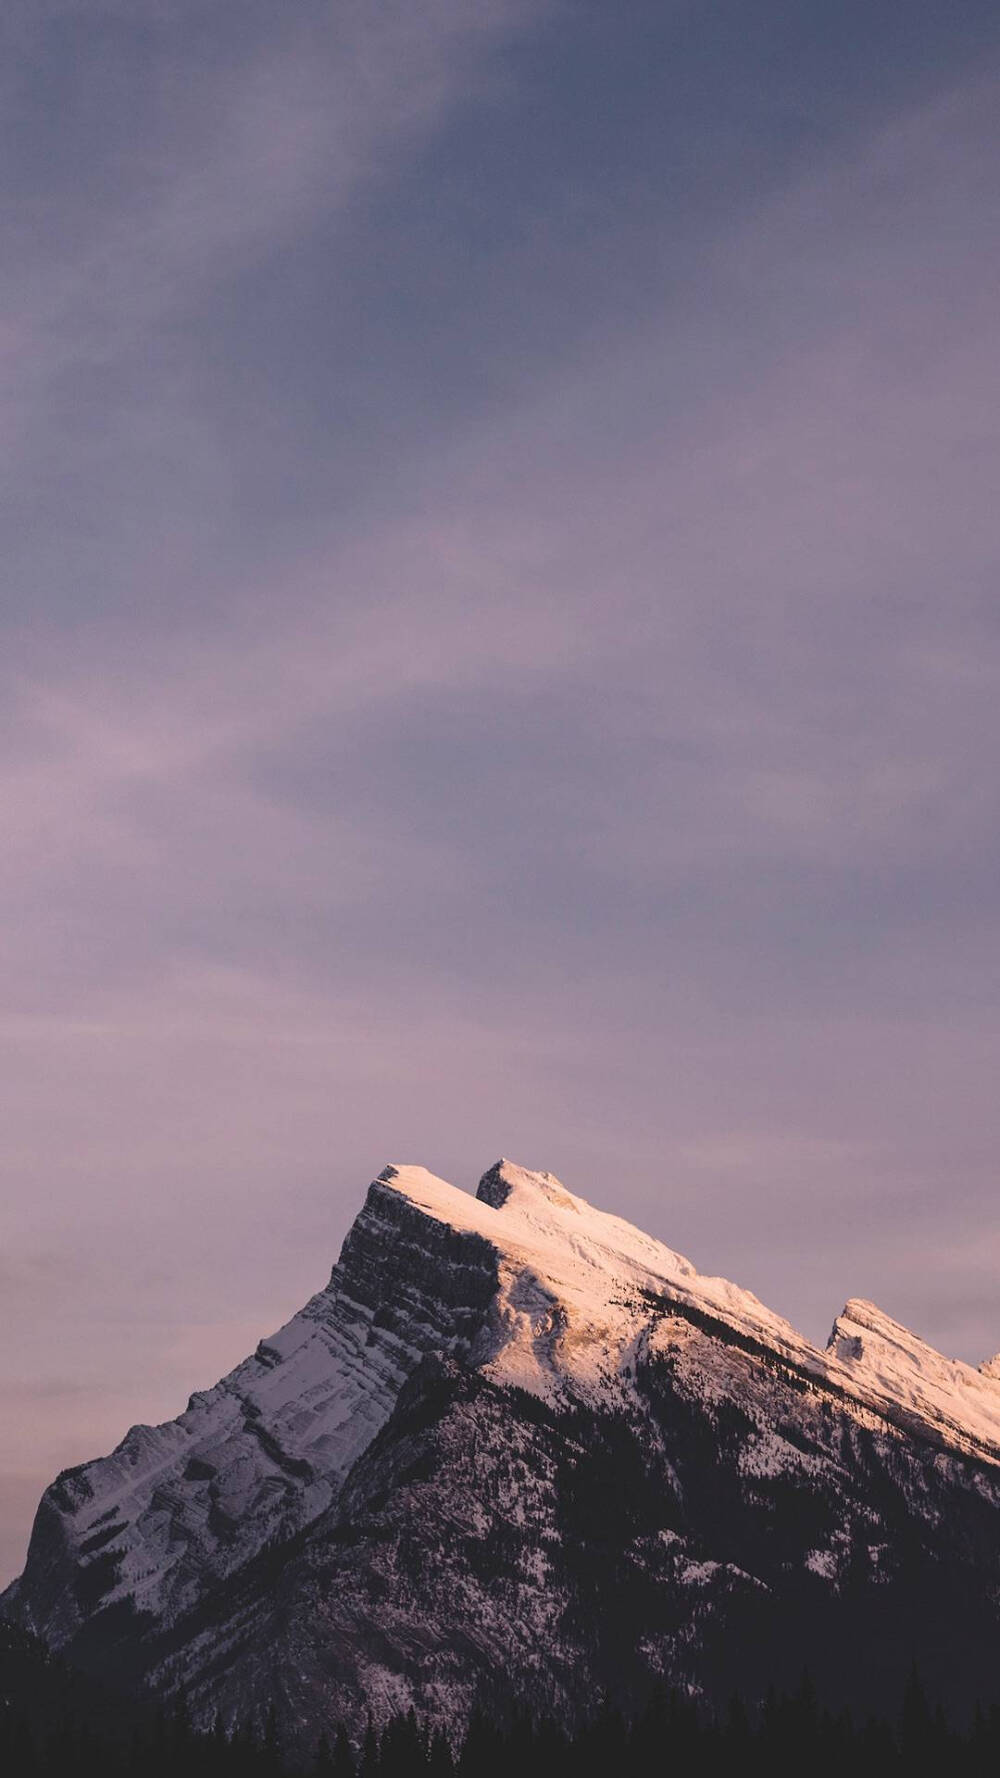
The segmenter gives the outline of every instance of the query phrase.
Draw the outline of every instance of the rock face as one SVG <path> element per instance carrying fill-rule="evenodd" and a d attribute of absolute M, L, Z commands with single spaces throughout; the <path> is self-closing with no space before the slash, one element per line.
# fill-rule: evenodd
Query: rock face
<path fill-rule="evenodd" d="M 389 1168 L 371 1187 L 326 1289 L 243 1364 L 167 1426 L 133 1428 L 113 1454 L 58 1477 L 41 1500 L 24 1574 L 2 1601 L 5 1614 L 97 1672 L 184 1693 L 199 1721 L 252 1719 L 274 1704 L 287 1739 L 304 1747 L 340 1716 L 354 1724 L 410 1705 L 455 1726 L 475 1707 L 520 1701 L 572 1720 L 604 1689 L 631 1702 L 660 1675 L 716 1698 L 795 1680 L 805 1661 L 829 1701 L 886 1705 L 915 1657 L 936 1689 L 957 1705 L 995 1696 L 1000 1610 L 1000 1365 L 975 1369 L 941 1356 L 867 1302 L 849 1301 L 822 1352 L 734 1284 L 700 1275 L 678 1254 L 572 1195 L 553 1178 L 500 1162 L 484 1176 L 475 1199 L 417 1168 Z"/>

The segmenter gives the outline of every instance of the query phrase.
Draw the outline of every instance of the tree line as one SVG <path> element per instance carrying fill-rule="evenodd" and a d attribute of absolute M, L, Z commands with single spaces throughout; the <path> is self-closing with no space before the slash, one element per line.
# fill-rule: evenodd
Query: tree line
<path fill-rule="evenodd" d="M 1000 1778 L 1000 1706 L 977 1710 L 971 1725 L 955 1726 L 929 1700 L 914 1670 L 898 1710 L 862 1721 L 824 1708 L 807 1674 L 792 1694 L 773 1694 L 751 1709 L 735 1698 L 723 1713 L 710 1711 L 682 1693 L 659 1687 L 632 1721 L 605 1700 L 572 1735 L 551 1721 L 535 1720 L 512 1706 L 506 1721 L 497 1722 L 478 1712 L 455 1741 L 410 1711 L 352 1740 L 342 1725 L 333 1725 L 304 1759 L 283 1755 L 274 1712 L 262 1722 L 236 1729 L 195 1730 L 183 1706 L 150 1714 L 98 1692 L 55 1658 L 0 1635 L 0 1772 L 4 1778 L 730 1778 L 932 1778 Z"/>

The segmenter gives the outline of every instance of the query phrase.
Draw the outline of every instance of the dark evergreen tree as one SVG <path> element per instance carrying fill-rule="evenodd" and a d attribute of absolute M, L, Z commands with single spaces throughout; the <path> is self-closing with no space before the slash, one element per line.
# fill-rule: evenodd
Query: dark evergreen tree
<path fill-rule="evenodd" d="M 429 1735 L 427 1746 L 427 1778 L 454 1778 L 455 1769 L 451 1746 L 443 1729 L 438 1728 Z"/>
<path fill-rule="evenodd" d="M 413 1778 L 414 1774 L 419 1773 L 426 1760 L 426 1746 L 412 1708 L 405 1716 L 397 1716 L 390 1721 L 382 1734 L 380 1746 L 380 1778 Z"/>
<path fill-rule="evenodd" d="M 315 1778 L 331 1778 L 334 1770 L 333 1751 L 329 1737 L 325 1731 L 320 1734 L 315 1751 L 312 1768 Z"/>
<path fill-rule="evenodd" d="M 380 1778 L 380 1747 L 372 1716 L 369 1714 L 362 1746 L 358 1768 L 358 1778 Z"/>
<path fill-rule="evenodd" d="M 499 1727 L 480 1711 L 476 1711 L 471 1718 L 458 1761 L 458 1778 L 503 1778 L 503 1738 Z"/>
<path fill-rule="evenodd" d="M 332 1778 L 356 1778 L 357 1766 L 351 1743 L 343 1723 L 338 1721 L 334 1738 L 331 1767 L 332 1771 Z"/>

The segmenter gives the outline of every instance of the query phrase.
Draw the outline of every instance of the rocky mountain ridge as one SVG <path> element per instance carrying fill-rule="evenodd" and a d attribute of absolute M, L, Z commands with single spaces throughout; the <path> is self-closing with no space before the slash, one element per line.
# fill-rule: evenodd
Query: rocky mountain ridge
<path fill-rule="evenodd" d="M 113 1454 L 58 1477 L 41 1502 L 24 1574 L 3 1599 L 4 1613 L 88 1666 L 168 1691 L 183 1689 L 199 1717 L 235 1719 L 274 1701 L 290 1739 L 305 1742 L 333 1719 L 415 1706 L 454 1723 L 499 1688 L 571 1719 L 600 1686 L 635 1695 L 658 1674 L 709 1693 L 776 1680 L 809 1637 L 835 1695 L 859 1698 L 874 1675 L 905 1664 L 918 1645 L 956 1697 L 987 1686 L 1000 1620 L 1000 1365 L 973 1368 L 942 1356 L 866 1301 L 849 1301 L 823 1352 L 737 1285 L 701 1275 L 681 1255 L 570 1193 L 557 1180 L 501 1161 L 483 1177 L 475 1199 L 416 1167 L 390 1167 L 373 1183 L 326 1288 L 251 1357 L 164 1427 L 134 1427 Z"/>

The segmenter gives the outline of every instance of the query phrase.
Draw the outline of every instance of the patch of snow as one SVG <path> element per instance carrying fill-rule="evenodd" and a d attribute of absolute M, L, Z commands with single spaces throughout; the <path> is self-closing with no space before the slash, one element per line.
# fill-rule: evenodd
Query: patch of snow
<path fill-rule="evenodd" d="M 705 1586 L 722 1570 L 723 1564 L 710 1560 L 697 1561 L 689 1560 L 677 1564 L 677 1577 L 683 1584 L 691 1586 Z"/>
<path fill-rule="evenodd" d="M 833 1552 L 828 1550 L 811 1550 L 806 1554 L 804 1566 L 818 1576 L 828 1581 L 835 1581 L 839 1569 L 837 1559 Z"/>

